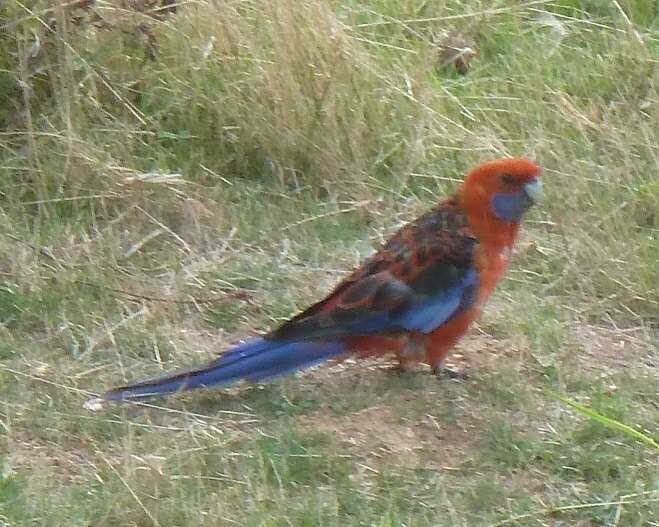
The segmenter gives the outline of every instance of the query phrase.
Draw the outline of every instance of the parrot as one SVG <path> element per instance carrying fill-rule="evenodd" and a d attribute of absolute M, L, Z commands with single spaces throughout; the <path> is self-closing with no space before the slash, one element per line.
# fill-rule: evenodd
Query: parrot
<path fill-rule="evenodd" d="M 468 330 L 507 268 L 513 246 L 518 237 L 522 215 L 542 198 L 541 169 L 536 163 L 524 158 L 501 158 L 485 162 L 470 170 L 455 193 L 413 221 L 403 226 L 377 251 L 343 279 L 326 297 L 269 332 L 237 343 L 206 365 L 110 389 L 99 400 L 104 401 L 134 401 L 199 388 L 223 387 L 241 380 L 254 383 L 264 382 L 330 360 L 340 361 L 347 357 L 395 356 L 402 368 L 411 363 L 425 362 L 438 374 L 446 370 L 445 361 L 449 351 Z"/>

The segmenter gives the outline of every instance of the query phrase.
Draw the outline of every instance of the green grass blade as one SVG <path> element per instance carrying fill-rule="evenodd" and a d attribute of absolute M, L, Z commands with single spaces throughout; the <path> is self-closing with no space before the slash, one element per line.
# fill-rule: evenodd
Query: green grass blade
<path fill-rule="evenodd" d="M 603 415 L 594 410 L 575 401 L 550 390 L 548 390 L 548 394 L 554 398 L 571 407 L 580 413 L 604 425 L 613 429 L 618 430 L 633 438 L 642 442 L 655 449 L 659 450 L 659 444 L 649 436 L 637 430 L 632 427 L 621 422 Z"/>

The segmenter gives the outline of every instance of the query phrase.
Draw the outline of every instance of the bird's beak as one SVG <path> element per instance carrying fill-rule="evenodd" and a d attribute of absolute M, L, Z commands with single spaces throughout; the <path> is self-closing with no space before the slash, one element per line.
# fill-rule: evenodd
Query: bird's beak
<path fill-rule="evenodd" d="M 526 194 L 531 201 L 535 204 L 539 203 L 543 197 L 542 186 L 540 180 L 539 181 L 536 177 L 524 185 L 523 189 Z"/>

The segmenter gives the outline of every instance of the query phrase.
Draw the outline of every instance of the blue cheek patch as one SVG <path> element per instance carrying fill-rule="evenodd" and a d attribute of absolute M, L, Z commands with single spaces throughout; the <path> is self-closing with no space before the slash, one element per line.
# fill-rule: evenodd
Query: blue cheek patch
<path fill-rule="evenodd" d="M 521 190 L 513 193 L 496 193 L 491 199 L 491 203 L 496 216 L 503 221 L 511 221 L 515 222 L 520 220 L 523 213 L 529 208 L 532 203 L 524 191 Z"/>

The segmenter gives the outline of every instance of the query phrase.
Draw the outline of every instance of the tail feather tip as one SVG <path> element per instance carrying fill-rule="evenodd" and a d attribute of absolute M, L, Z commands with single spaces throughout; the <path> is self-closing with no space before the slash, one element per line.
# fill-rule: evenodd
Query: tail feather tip
<path fill-rule="evenodd" d="M 83 408 L 87 410 L 95 412 L 102 410 L 104 406 L 108 399 L 102 398 L 93 398 L 88 400 L 83 404 Z"/>

